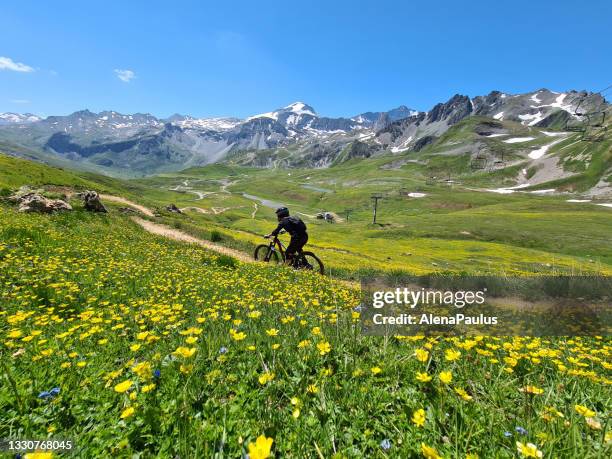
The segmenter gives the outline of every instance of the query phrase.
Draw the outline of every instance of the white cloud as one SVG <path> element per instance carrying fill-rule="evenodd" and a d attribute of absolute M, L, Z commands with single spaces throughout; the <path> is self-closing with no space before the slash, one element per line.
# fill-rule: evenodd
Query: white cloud
<path fill-rule="evenodd" d="M 122 81 L 128 83 L 133 79 L 137 77 L 136 76 L 135 74 L 132 70 L 124 69 L 115 69 L 114 71 L 117 77 Z"/>
<path fill-rule="evenodd" d="M 12 99 L 10 102 L 14 104 L 29 104 L 30 102 L 30 100 L 26 99 Z"/>
<path fill-rule="evenodd" d="M 33 72 L 34 68 L 22 63 L 14 62 L 10 57 L 4 57 L 0 56 L 0 70 L 7 70 L 19 72 Z"/>

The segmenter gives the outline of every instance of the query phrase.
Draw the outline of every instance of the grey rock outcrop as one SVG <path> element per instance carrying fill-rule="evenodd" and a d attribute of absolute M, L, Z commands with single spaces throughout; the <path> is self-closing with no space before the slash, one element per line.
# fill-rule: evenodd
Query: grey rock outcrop
<path fill-rule="evenodd" d="M 50 213 L 62 211 L 71 211 L 72 209 L 69 203 L 58 199 L 50 199 L 45 197 L 40 194 L 33 192 L 29 193 L 23 194 L 14 199 L 18 203 L 18 212 L 27 212 Z"/>
<path fill-rule="evenodd" d="M 169 212 L 181 214 L 182 212 L 175 204 L 171 204 L 165 207 L 165 209 Z"/>
<path fill-rule="evenodd" d="M 98 193 L 94 191 L 87 191 L 80 194 L 80 195 L 84 202 L 84 208 L 89 211 L 96 212 L 106 213 L 107 210 L 100 200 Z"/>

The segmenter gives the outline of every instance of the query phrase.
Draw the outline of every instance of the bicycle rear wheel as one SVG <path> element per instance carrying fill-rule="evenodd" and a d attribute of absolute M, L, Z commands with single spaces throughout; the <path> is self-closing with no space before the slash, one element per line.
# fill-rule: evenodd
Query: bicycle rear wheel
<path fill-rule="evenodd" d="M 262 244 L 257 246 L 254 253 L 254 259 L 258 261 L 267 262 L 271 262 L 274 264 L 279 264 L 281 260 L 280 259 L 278 252 L 271 249 L 269 245 Z"/>
<path fill-rule="evenodd" d="M 306 251 L 301 253 L 301 264 L 300 269 L 312 270 L 321 274 L 324 274 L 324 266 L 320 259 L 313 253 L 308 251 Z"/>

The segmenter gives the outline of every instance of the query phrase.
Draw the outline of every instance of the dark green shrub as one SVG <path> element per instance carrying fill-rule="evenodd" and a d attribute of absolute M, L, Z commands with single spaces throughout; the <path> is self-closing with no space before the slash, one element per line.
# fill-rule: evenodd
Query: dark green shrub
<path fill-rule="evenodd" d="M 215 263 L 219 266 L 225 267 L 233 269 L 237 267 L 237 263 L 236 259 L 230 256 L 221 254 L 216 258 Z"/>

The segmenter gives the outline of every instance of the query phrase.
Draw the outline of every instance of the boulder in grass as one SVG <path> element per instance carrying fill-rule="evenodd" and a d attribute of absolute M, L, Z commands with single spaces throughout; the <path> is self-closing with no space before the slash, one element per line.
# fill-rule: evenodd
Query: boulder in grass
<path fill-rule="evenodd" d="M 337 216 L 331 212 L 321 212 L 316 214 L 316 218 L 324 220 L 330 223 L 333 223 L 337 218 Z"/>
<path fill-rule="evenodd" d="M 182 212 L 175 204 L 171 204 L 167 206 L 166 205 L 166 210 L 173 213 L 177 213 L 181 214 Z"/>
<path fill-rule="evenodd" d="M 105 207 L 101 202 L 98 193 L 94 191 L 85 191 L 85 192 L 80 194 L 80 195 L 84 202 L 84 208 L 89 211 L 106 213 L 108 211 Z"/>
<path fill-rule="evenodd" d="M 49 199 L 37 193 L 29 193 L 19 197 L 17 202 L 19 203 L 18 212 L 27 212 L 50 213 L 62 211 L 71 211 L 72 209 L 69 203 L 58 199 Z"/>
<path fill-rule="evenodd" d="M 23 184 L 20 188 L 7 198 L 11 202 L 18 204 L 26 197 L 30 195 L 41 195 L 43 192 L 43 190 L 30 188 L 29 186 Z"/>

